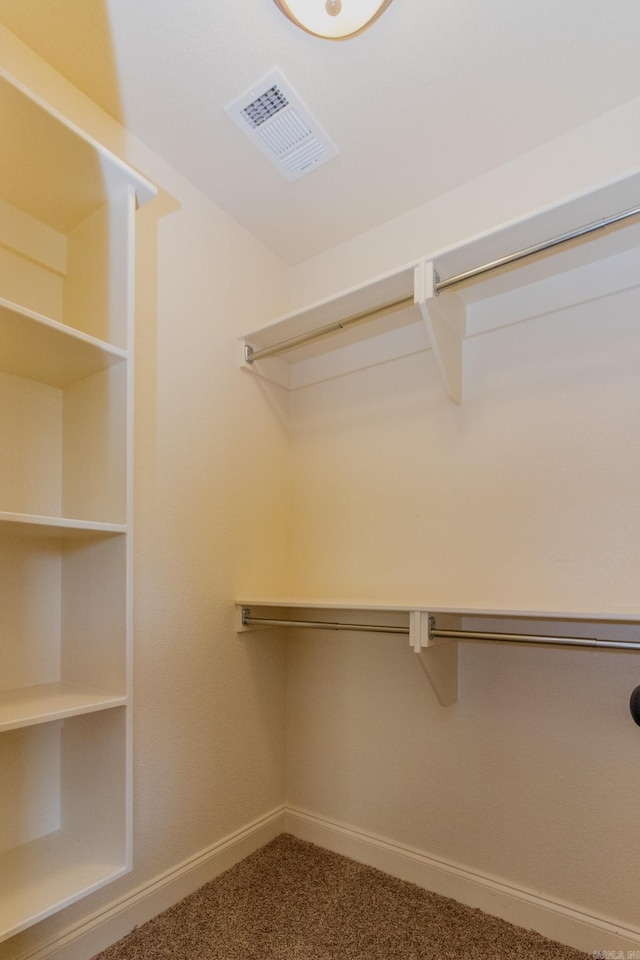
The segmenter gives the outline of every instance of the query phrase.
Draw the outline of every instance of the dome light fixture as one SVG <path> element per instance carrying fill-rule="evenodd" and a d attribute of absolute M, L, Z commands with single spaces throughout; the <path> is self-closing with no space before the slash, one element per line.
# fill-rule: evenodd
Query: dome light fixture
<path fill-rule="evenodd" d="M 312 35 L 326 39 L 337 40 L 347 39 L 361 33 L 380 17 L 393 0 L 273 0 L 276 5 L 286 17 L 299 27 Z"/>

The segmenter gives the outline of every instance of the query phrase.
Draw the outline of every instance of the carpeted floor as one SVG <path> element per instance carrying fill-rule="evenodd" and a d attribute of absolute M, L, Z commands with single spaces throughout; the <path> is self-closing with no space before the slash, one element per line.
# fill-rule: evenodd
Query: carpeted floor
<path fill-rule="evenodd" d="M 588 955 L 435 894 L 285 834 L 278 838 L 99 955 L 94 960 L 310 960 L 584 960 Z"/>

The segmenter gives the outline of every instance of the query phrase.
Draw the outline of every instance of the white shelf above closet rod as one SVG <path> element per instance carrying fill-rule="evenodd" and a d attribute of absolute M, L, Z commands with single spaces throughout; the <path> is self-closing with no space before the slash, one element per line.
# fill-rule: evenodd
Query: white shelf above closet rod
<path fill-rule="evenodd" d="M 591 234 L 640 215 L 640 206 L 636 206 L 556 236 L 468 270 L 449 278 L 442 279 L 434 269 L 433 278 L 433 292 L 436 297 L 442 291 L 562 245 L 585 237 Z M 257 361 L 273 357 L 292 349 L 365 321 L 383 317 L 416 302 L 415 296 L 404 296 L 369 310 L 365 310 L 266 347 L 257 349 L 245 342 L 244 357 L 246 363 L 250 365 Z"/>

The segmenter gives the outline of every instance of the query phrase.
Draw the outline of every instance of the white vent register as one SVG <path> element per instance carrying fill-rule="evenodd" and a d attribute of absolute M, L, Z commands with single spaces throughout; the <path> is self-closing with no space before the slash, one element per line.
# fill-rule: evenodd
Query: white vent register
<path fill-rule="evenodd" d="M 338 150 L 279 71 L 274 70 L 248 91 L 225 108 L 226 112 L 242 130 L 289 181 L 298 179 L 338 154 Z"/>

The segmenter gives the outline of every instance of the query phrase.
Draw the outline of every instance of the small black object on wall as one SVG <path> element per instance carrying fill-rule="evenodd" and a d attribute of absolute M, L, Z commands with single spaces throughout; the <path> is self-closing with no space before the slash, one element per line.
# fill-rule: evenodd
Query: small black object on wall
<path fill-rule="evenodd" d="M 640 684 L 632 692 L 630 699 L 630 709 L 631 715 L 636 724 L 640 725 Z"/>

